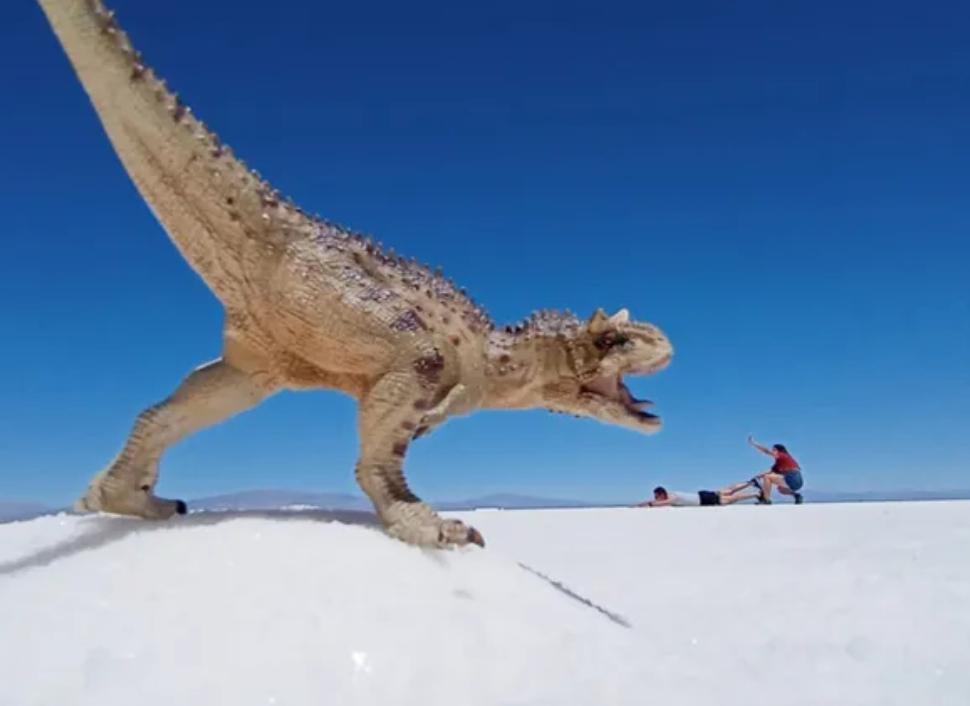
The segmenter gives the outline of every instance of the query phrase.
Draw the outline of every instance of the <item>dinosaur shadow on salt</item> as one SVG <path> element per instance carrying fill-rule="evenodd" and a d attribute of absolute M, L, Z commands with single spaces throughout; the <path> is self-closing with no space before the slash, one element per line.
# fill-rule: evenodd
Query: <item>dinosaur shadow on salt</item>
<path fill-rule="evenodd" d="M 361 511 L 317 509 L 271 509 L 267 510 L 211 510 L 191 512 L 187 515 L 160 522 L 120 516 L 101 515 L 79 516 L 72 513 L 61 513 L 65 517 L 72 517 L 79 520 L 80 532 L 69 538 L 42 548 L 17 559 L 0 563 L 0 576 L 47 566 L 60 560 L 85 552 L 96 550 L 137 534 L 180 530 L 190 527 L 209 526 L 240 519 L 265 519 L 284 522 L 291 521 L 336 522 L 379 530 L 380 523 L 375 514 Z"/>
<path fill-rule="evenodd" d="M 8 674 L 16 674 L 9 703 L 74 703 L 80 706 L 110 703 L 352 703 L 356 704 L 519 703 L 615 703 L 610 692 L 634 683 L 636 663 L 621 656 L 636 653 L 639 635 L 608 620 L 586 600 L 522 565 L 499 548 L 466 547 L 450 551 L 424 550 L 387 538 L 369 513 L 313 510 L 197 512 L 161 524 L 111 516 L 52 516 L 5 528 L 0 538 L 19 548 L 0 569 L 0 623 L 17 649 L 8 649 L 3 664 Z M 56 655 L 56 667 L 41 673 L 31 667 Z"/>
<path fill-rule="evenodd" d="M 205 527 L 242 519 L 259 519 L 283 522 L 337 523 L 356 526 L 380 533 L 382 527 L 375 513 L 351 510 L 334 510 L 319 508 L 302 508 L 298 509 L 224 510 L 210 510 L 194 511 L 185 516 L 173 518 L 164 522 L 154 522 L 119 516 L 80 516 L 62 512 L 62 516 L 76 518 L 81 531 L 72 537 L 43 547 L 16 559 L 0 563 L 0 577 L 49 566 L 61 560 L 87 552 L 95 551 L 135 535 L 184 530 L 194 527 Z M 627 628 L 633 627 L 625 617 L 576 592 L 561 582 L 522 562 L 515 562 L 518 567 L 564 596 L 597 612 L 612 623 Z M 422 550 L 424 557 L 441 568 L 447 568 L 449 552 Z M 470 590 L 459 588 L 451 592 L 456 599 L 474 600 L 475 596 Z"/>

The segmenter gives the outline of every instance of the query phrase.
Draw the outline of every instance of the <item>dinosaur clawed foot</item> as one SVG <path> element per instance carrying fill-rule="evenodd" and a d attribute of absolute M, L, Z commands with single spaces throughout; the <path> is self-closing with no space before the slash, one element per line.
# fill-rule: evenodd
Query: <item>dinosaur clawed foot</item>
<path fill-rule="evenodd" d="M 484 539 L 479 531 L 473 527 L 467 526 L 459 520 L 443 520 L 439 529 L 439 533 L 438 540 L 440 545 L 456 545 L 460 546 L 471 543 L 484 548 L 485 544 Z"/>
<path fill-rule="evenodd" d="M 186 503 L 181 500 L 157 497 L 148 489 L 140 489 L 128 491 L 118 491 L 104 485 L 95 483 L 88 490 L 74 505 L 74 510 L 78 512 L 101 512 L 133 516 L 151 520 L 165 520 L 177 514 L 182 515 L 187 513 Z"/>
<path fill-rule="evenodd" d="M 407 507 L 396 520 L 388 523 L 386 529 L 388 534 L 407 543 L 425 547 L 448 548 L 473 544 L 484 547 L 484 540 L 480 532 L 473 527 L 467 525 L 459 520 L 441 518 L 423 504 L 416 503 L 411 507 Z"/>

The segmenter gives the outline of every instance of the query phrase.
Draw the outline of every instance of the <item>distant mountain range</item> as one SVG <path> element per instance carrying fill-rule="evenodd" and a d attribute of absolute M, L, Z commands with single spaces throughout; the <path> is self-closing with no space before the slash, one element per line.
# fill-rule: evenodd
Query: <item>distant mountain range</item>
<path fill-rule="evenodd" d="M 265 510 L 299 507 L 372 512 L 372 506 L 364 496 L 345 493 L 323 493 L 307 491 L 268 489 L 242 491 L 196 499 L 188 502 L 190 510 L 221 511 Z M 622 507 L 633 503 L 590 503 L 586 501 L 505 493 L 497 493 L 463 500 L 431 502 L 438 510 L 464 510 L 480 508 L 523 509 L 600 507 Z M 847 492 L 818 490 L 805 492 L 806 501 L 824 503 L 970 499 L 970 489 L 934 491 L 914 490 Z M 64 510 L 37 503 L 0 501 L 0 522 L 21 520 Z"/>
<path fill-rule="evenodd" d="M 807 490 L 804 494 L 807 502 L 867 502 L 890 501 L 913 501 L 970 499 L 970 489 L 964 490 L 896 490 L 847 492 L 841 491 Z"/>
<path fill-rule="evenodd" d="M 324 493 L 308 491 L 272 489 L 256 489 L 205 497 L 188 501 L 189 511 L 227 511 L 268 510 L 284 508 L 317 508 L 330 510 L 374 512 L 369 500 L 362 495 L 343 493 Z M 434 502 L 430 503 L 438 510 L 463 510 L 494 507 L 510 509 L 588 507 L 589 503 L 576 500 L 550 498 L 504 493 L 498 493 L 465 500 Z M 20 520 L 61 511 L 65 509 L 34 503 L 10 502 L 0 501 L 0 522 Z"/>
<path fill-rule="evenodd" d="M 0 501 L 0 522 L 13 521 L 23 519 L 28 519 L 52 511 L 52 508 L 38 503 L 26 502 L 16 502 Z"/>
<path fill-rule="evenodd" d="M 196 510 L 223 511 L 238 510 L 266 510 L 298 506 L 314 507 L 331 510 L 348 510 L 371 511 L 372 507 L 369 501 L 363 496 L 340 493 L 323 493 L 308 491 L 269 489 L 256 489 L 200 498 L 188 501 L 189 511 Z"/>
<path fill-rule="evenodd" d="M 370 500 L 361 495 L 281 490 L 251 490 L 197 499 L 188 503 L 190 510 L 260 510 L 286 507 L 303 506 L 334 510 L 373 511 Z M 463 510 L 488 507 L 519 508 L 585 507 L 590 504 L 582 501 L 550 498 L 504 493 L 499 493 L 464 500 L 431 502 L 435 508 L 441 510 Z"/>

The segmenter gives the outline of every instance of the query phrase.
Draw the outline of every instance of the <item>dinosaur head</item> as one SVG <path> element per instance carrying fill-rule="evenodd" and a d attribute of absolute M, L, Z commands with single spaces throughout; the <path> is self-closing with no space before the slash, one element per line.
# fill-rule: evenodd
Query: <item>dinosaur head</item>
<path fill-rule="evenodd" d="M 627 309 L 622 309 L 610 317 L 599 308 L 585 324 L 573 331 L 569 341 L 565 368 L 544 389 L 547 407 L 554 410 L 597 419 L 606 423 L 621 425 L 646 433 L 657 431 L 661 426 L 661 418 L 645 410 L 653 403 L 635 398 L 624 383 L 624 376 L 652 374 L 666 367 L 672 357 L 673 349 L 669 339 L 652 324 L 631 321 Z"/>

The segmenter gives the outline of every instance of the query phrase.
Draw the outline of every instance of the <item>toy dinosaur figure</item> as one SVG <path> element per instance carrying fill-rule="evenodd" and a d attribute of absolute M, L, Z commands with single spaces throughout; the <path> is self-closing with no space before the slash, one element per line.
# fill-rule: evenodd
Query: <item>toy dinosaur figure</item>
<path fill-rule="evenodd" d="M 222 357 L 193 371 L 168 398 L 140 413 L 122 450 L 93 480 L 75 508 L 161 519 L 186 511 L 185 503 L 153 495 L 163 451 L 186 436 L 254 406 L 281 389 L 337 389 L 355 397 L 359 404 L 359 455 L 355 475 L 390 535 L 421 546 L 485 545 L 480 533 L 457 520 L 441 518 L 409 489 L 401 468 L 410 443 L 450 417 L 482 409 L 546 408 L 652 433 L 660 427 L 660 419 L 642 409 L 649 403 L 634 399 L 623 382 L 623 374 L 651 374 L 668 364 L 673 348 L 663 333 L 652 325 L 631 321 L 625 309 L 609 317 L 600 309 L 584 322 L 568 314 L 541 311 L 517 326 L 498 329 L 467 295 L 437 273 L 381 249 L 363 237 L 304 213 L 248 168 L 165 85 L 140 57 L 101 0 L 39 0 L 127 173 L 184 258 L 222 303 L 225 313 Z"/>

